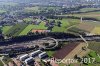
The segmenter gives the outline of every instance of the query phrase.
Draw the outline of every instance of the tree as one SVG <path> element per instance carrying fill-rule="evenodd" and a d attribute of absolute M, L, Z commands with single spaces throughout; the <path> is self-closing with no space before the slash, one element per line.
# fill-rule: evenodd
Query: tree
<path fill-rule="evenodd" d="M 0 33 L 1 35 L 3 31 L 2 30 L 2 26 L 0 26 Z"/>

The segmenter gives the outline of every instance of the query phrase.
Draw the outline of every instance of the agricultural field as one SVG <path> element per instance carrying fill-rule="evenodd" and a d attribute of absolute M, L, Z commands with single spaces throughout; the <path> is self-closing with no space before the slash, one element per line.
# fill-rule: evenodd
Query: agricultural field
<path fill-rule="evenodd" d="M 15 6 L 19 4 L 12 2 L 7 3 L 9 2 L 0 2 L 0 6 L 2 3 L 2 5 L 9 6 Z"/>
<path fill-rule="evenodd" d="M 88 32 L 95 34 L 100 34 L 100 22 L 88 21 L 90 22 L 84 22 L 81 24 L 76 27 L 79 28 Z"/>
<path fill-rule="evenodd" d="M 33 29 L 47 29 L 47 26 L 46 28 L 44 22 L 42 22 L 38 25 L 33 25 L 31 24 L 29 25 L 23 30 L 22 31 L 19 35 L 27 35 L 27 33 L 28 33 Z"/>
<path fill-rule="evenodd" d="M 7 12 L 4 10 L 0 10 L 0 14 L 5 13 Z"/>
<path fill-rule="evenodd" d="M 100 27 L 100 22 L 98 21 L 93 21 L 89 20 L 91 21 L 82 21 L 86 24 L 91 25 L 96 27 Z"/>
<path fill-rule="evenodd" d="M 19 35 L 19 36 L 22 35 L 28 35 L 26 34 L 32 30 L 34 25 L 28 25 Z"/>
<path fill-rule="evenodd" d="M 30 22 L 34 19 L 30 18 L 24 18 L 23 21 L 26 22 Z"/>
<path fill-rule="evenodd" d="M 7 34 L 7 31 L 13 26 L 3 26 L 2 30 L 4 35 L 6 32 Z"/>
<path fill-rule="evenodd" d="M 51 57 L 52 57 L 55 52 L 56 51 L 46 51 L 50 58 Z"/>
<path fill-rule="evenodd" d="M 87 43 L 89 43 L 89 49 L 96 51 L 99 55 L 100 53 L 100 42 L 98 42 L 92 41 Z"/>
<path fill-rule="evenodd" d="M 100 10 L 100 8 L 83 8 L 79 10 L 81 11 L 79 12 L 85 12 L 89 11 Z"/>
<path fill-rule="evenodd" d="M 94 18 L 100 20 L 100 12 L 100 8 L 83 8 L 78 11 L 80 12 L 85 12 L 83 13 L 74 13 L 70 14 L 58 15 L 59 16 L 70 16 L 81 17 L 85 18 L 83 17 L 87 18 L 85 17 L 90 18 Z M 95 10 L 99 10 L 99 11 L 95 11 Z"/>
<path fill-rule="evenodd" d="M 100 34 L 100 22 L 88 21 L 82 21 L 84 22 L 79 24 L 75 26 L 74 26 L 69 29 L 68 30 L 68 31 L 72 31 L 77 33 L 81 32 L 81 31 L 90 33 L 95 34 Z"/>
<path fill-rule="evenodd" d="M 85 62 L 83 66 L 99 66 L 100 64 L 99 65 L 100 59 L 98 55 L 97 57 L 97 53 L 94 51 L 92 49 L 86 57 L 88 58 L 94 58 L 96 60 L 92 63 L 88 63 L 90 62 L 86 63 Z M 92 60 L 93 59 L 91 59 L 91 60 Z"/>
<path fill-rule="evenodd" d="M 95 34 L 100 35 L 100 27 L 95 27 L 92 31 L 91 33 Z"/>
<path fill-rule="evenodd" d="M 29 25 L 25 24 L 16 24 L 16 25 L 11 27 L 5 34 L 5 35 L 18 36 L 21 31 L 22 33 L 22 29 L 23 30 Z"/>
<path fill-rule="evenodd" d="M 33 29 L 47 29 L 47 27 L 45 27 L 45 23 L 43 22 L 42 22 L 38 25 L 34 25 Z"/>
<path fill-rule="evenodd" d="M 3 31 L 4 35 L 9 35 L 16 36 L 27 35 L 27 33 L 28 33 L 33 29 L 47 29 L 47 27 L 45 27 L 45 22 L 42 21 L 39 25 L 29 24 L 23 24 L 25 23 L 21 24 L 17 24 L 14 26 L 5 26 L 3 27 Z M 61 23 L 61 27 L 59 27 L 55 25 L 52 30 L 52 32 L 66 32 L 67 30 L 67 28 L 72 27 L 70 26 L 76 25 L 80 23 L 80 20 L 76 19 L 68 19 L 56 20 L 55 18 L 56 23 L 57 21 L 61 21 L 62 25 Z M 28 21 L 29 19 L 29 21 L 32 19 L 28 18 L 26 19 L 24 19 Z M 48 19 L 51 20 L 55 20 L 53 19 Z"/>
<path fill-rule="evenodd" d="M 83 30 L 84 30 L 88 32 L 90 32 L 96 27 L 93 25 L 89 24 L 82 22 L 84 23 L 81 23 L 75 27 Z"/>
<path fill-rule="evenodd" d="M 25 7 L 23 11 L 27 13 L 29 13 L 32 12 L 30 13 L 34 12 L 32 13 L 40 12 L 39 7 L 35 6 L 37 7 Z"/>
<path fill-rule="evenodd" d="M 96 33 L 100 34 L 99 30 L 100 28 L 100 23 L 98 22 L 88 22 L 90 21 L 86 22 L 88 21 L 83 21 L 83 23 L 80 23 L 80 20 L 76 19 L 66 19 L 68 18 L 60 20 L 54 19 L 48 19 L 51 20 L 55 20 L 56 22 L 59 21 L 62 23 L 61 26 L 62 27 L 59 27 L 55 25 L 52 30 L 52 32 L 68 32 L 70 30 L 75 32 L 80 31 L 80 32 L 83 31 L 94 33 L 96 32 Z M 39 25 L 29 24 L 18 24 L 12 27 L 10 26 L 4 26 L 3 29 L 3 33 L 6 35 L 11 35 L 16 36 L 27 35 L 27 33 L 28 33 L 33 29 L 47 29 L 47 27 L 45 27 L 45 22 L 41 22 Z"/>
<path fill-rule="evenodd" d="M 75 19 L 64 19 L 60 20 L 62 24 L 61 27 L 55 26 L 54 27 L 52 30 L 52 32 L 66 32 L 67 31 L 67 27 L 68 28 L 81 22 L 79 21 L 81 20 Z"/>
<path fill-rule="evenodd" d="M 86 17 L 95 18 L 99 20 L 100 18 L 100 11 L 98 12 L 92 12 L 86 13 L 74 14 L 70 14 L 65 16 L 71 16 L 80 17 L 84 17 L 82 18 Z"/>

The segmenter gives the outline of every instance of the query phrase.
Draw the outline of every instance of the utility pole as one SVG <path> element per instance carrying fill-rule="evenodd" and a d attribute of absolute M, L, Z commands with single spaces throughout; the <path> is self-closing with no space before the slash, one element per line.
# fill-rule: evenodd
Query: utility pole
<path fill-rule="evenodd" d="M 83 21 L 83 17 L 80 18 L 82 24 Z"/>

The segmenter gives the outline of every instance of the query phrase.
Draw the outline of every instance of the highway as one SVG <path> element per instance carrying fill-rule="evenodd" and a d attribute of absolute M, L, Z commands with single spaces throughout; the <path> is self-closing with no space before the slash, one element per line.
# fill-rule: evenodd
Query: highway
<path fill-rule="evenodd" d="M 100 41 L 100 36 L 86 36 L 83 38 L 87 41 Z M 61 41 L 85 41 L 80 37 L 78 38 L 72 38 L 60 39 L 55 39 L 60 42 Z"/>
<path fill-rule="evenodd" d="M 79 36 L 73 36 L 75 37 L 68 35 L 63 35 L 62 33 L 62 37 L 60 34 L 60 37 L 58 33 L 55 37 L 55 35 L 51 36 L 53 35 L 47 36 L 55 39 L 59 42 L 62 41 L 77 41 L 75 42 L 80 41 L 85 41 Z M 5 46 L 12 45 L 16 43 L 17 44 L 23 43 L 24 42 L 25 43 L 37 40 L 39 39 L 46 38 L 46 36 L 43 36 L 45 37 L 35 39 L 33 38 L 32 37 L 30 41 L 29 40 L 30 38 L 24 37 L 26 38 L 22 41 L 20 43 L 18 39 L 18 41 L 13 39 L 12 41 L 12 39 L 7 41 L 1 42 L 0 41 L 0 46 Z M 83 36 L 86 41 L 100 41 L 100 35 L 92 35 L 90 36 Z M 23 38 L 18 38 L 21 39 Z M 26 41 L 26 39 L 27 39 L 27 40 Z"/>

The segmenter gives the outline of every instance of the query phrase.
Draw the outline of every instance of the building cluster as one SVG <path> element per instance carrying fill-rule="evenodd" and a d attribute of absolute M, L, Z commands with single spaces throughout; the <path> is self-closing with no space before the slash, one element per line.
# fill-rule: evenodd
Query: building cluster
<path fill-rule="evenodd" d="M 36 29 L 38 30 L 34 30 L 33 28 L 32 33 L 38 33 L 36 32 L 41 33 L 45 33 L 52 32 L 50 30 L 38 29 L 40 30 Z"/>
<path fill-rule="evenodd" d="M 40 50 L 37 50 L 31 53 L 22 55 L 17 58 L 23 63 L 30 66 L 34 66 L 36 61 L 37 61 L 37 58 L 39 63 L 41 59 L 42 60 L 49 58 L 48 57 L 47 53 Z"/>
<path fill-rule="evenodd" d="M 21 16 L 16 16 L 16 17 L 12 15 L 8 14 L 10 15 L 6 14 L 2 16 L 0 15 L 2 18 L 1 20 L 0 18 L 0 26 L 1 26 L 5 25 L 10 26 L 14 25 L 18 23 L 23 23 L 24 22 L 23 18 L 24 19 L 29 17 Z M 42 20 L 46 20 L 47 18 L 43 16 L 28 16 L 33 19 L 32 20 L 31 22 L 28 22 L 28 24 L 32 24 L 32 23 L 36 25 L 39 25 L 40 24 Z M 38 19 L 38 20 L 37 21 L 37 19 Z"/>

